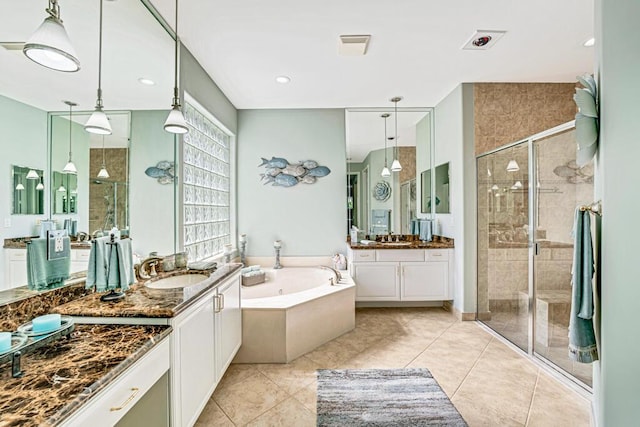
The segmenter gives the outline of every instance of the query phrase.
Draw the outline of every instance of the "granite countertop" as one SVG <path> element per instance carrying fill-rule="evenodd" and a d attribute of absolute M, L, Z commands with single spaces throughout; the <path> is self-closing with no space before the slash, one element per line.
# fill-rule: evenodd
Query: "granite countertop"
<path fill-rule="evenodd" d="M 8 238 L 4 240 L 4 248 L 17 249 L 26 249 L 27 242 L 33 239 L 39 238 L 39 236 L 29 236 L 31 237 Z M 81 242 L 72 240 L 70 243 L 70 249 L 90 249 L 91 245 L 90 241 L 83 241 Z"/>
<path fill-rule="evenodd" d="M 79 408 L 83 404 L 171 333 L 172 329 L 167 326 L 84 325 L 77 325 L 70 339 L 61 339 L 22 357 L 21 366 L 25 374 L 22 378 L 11 378 L 11 363 L 0 366 L 0 426 L 22 426 L 57 425 Z"/>
<path fill-rule="evenodd" d="M 222 266 L 212 273 L 208 279 L 199 284 L 183 288 L 163 289 L 155 289 L 149 288 L 140 283 L 134 285 L 127 291 L 124 300 L 113 302 L 100 302 L 101 293 L 93 293 L 54 308 L 51 312 L 80 317 L 111 317 L 142 318 L 169 318 L 174 317 L 197 300 L 199 296 L 218 285 L 221 281 L 241 268 L 242 264 L 237 263 Z M 194 270 L 194 274 L 200 271 Z"/>
<path fill-rule="evenodd" d="M 508 249 L 529 248 L 529 242 L 508 242 L 495 240 L 489 242 L 489 249 Z M 574 245 L 571 243 L 559 242 L 544 240 L 539 240 L 538 242 L 541 248 L 559 249 L 568 248 L 573 248 Z"/>
<path fill-rule="evenodd" d="M 419 240 L 395 242 L 380 242 L 378 241 L 374 243 L 364 244 L 359 243 L 355 244 L 349 243 L 351 249 L 358 250 L 383 249 L 447 249 L 454 248 L 454 239 L 441 236 L 435 236 L 431 242 L 424 242 Z"/>

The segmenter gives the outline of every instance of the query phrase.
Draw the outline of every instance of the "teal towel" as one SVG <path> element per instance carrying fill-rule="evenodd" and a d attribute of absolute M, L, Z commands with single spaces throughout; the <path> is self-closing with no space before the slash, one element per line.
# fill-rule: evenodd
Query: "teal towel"
<path fill-rule="evenodd" d="M 47 238 L 39 238 L 37 239 L 31 239 L 27 246 L 27 268 L 28 288 L 34 290 L 41 290 L 53 288 L 62 285 L 65 280 L 69 278 L 70 266 L 70 257 L 67 257 L 49 261 L 47 259 Z M 70 241 L 68 237 L 63 237 L 64 251 L 70 251 Z"/>
<path fill-rule="evenodd" d="M 131 239 L 118 239 L 110 247 L 110 251 L 108 275 L 108 290 L 119 288 L 123 291 L 128 290 L 131 284 L 135 283 L 135 275 L 133 267 Z"/>
<path fill-rule="evenodd" d="M 92 241 L 91 250 L 87 270 L 87 277 L 85 285 L 87 289 L 91 288 L 95 286 L 97 292 L 103 292 L 107 290 L 107 270 L 109 262 L 108 255 L 109 257 L 108 247 L 106 244 L 111 239 L 107 236 L 96 239 Z"/>
<path fill-rule="evenodd" d="M 578 207 L 575 212 L 573 232 L 574 236 L 574 254 L 572 272 L 572 301 L 569 328 L 569 358 L 581 363 L 590 363 L 599 359 L 595 336 L 593 322 L 594 309 L 593 292 L 594 259 L 591 234 L 590 215 L 588 211 L 581 211 Z"/>

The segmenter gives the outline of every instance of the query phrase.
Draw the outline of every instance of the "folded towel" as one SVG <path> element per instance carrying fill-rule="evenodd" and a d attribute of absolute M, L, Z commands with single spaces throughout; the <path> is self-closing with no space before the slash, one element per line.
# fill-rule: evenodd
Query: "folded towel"
<path fill-rule="evenodd" d="M 103 292 L 107 290 L 107 270 L 109 263 L 109 255 L 108 248 L 106 244 L 111 239 L 107 236 L 92 240 L 91 250 L 87 270 L 87 276 L 85 286 L 88 289 L 95 286 L 97 292 Z"/>
<path fill-rule="evenodd" d="M 594 260 L 591 235 L 589 212 L 577 208 L 575 213 L 573 235 L 574 233 L 574 254 L 572 270 L 572 300 L 569 327 L 569 358 L 581 363 L 589 363 L 598 360 L 598 354 L 593 323 L 594 306 L 593 299 L 593 290 Z"/>
<path fill-rule="evenodd" d="M 32 239 L 27 246 L 27 276 L 29 289 L 36 290 L 40 290 L 49 289 L 57 286 L 61 286 L 69 276 L 70 266 L 70 257 L 63 258 L 47 261 L 47 238 L 39 238 L 37 239 Z M 70 241 L 68 237 L 63 237 L 64 251 L 70 251 Z"/>

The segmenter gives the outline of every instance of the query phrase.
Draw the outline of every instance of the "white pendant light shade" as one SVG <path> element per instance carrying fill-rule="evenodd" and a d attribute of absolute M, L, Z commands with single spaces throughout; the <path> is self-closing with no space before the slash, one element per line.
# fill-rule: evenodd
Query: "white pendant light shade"
<path fill-rule="evenodd" d="M 77 169 L 75 165 L 72 161 L 69 161 L 64 167 L 62 172 L 66 174 L 77 174 Z"/>
<path fill-rule="evenodd" d="M 23 52 L 28 58 L 41 65 L 51 69 L 66 72 L 77 72 L 80 68 L 80 64 L 73 47 L 60 18 L 59 7 L 56 0 L 49 0 L 49 9 L 45 9 L 49 15 L 25 44 L 23 48 Z"/>
<path fill-rule="evenodd" d="M 523 184 L 519 180 L 515 182 L 514 186 L 518 189 L 522 188 L 523 186 Z"/>
<path fill-rule="evenodd" d="M 178 105 L 174 105 L 167 118 L 164 125 L 164 129 L 168 132 L 178 134 L 184 134 L 188 132 L 187 123 Z"/>
<path fill-rule="evenodd" d="M 58 189 L 57 191 L 60 192 L 66 192 L 66 189 L 62 184 Z"/>
<path fill-rule="evenodd" d="M 395 97 L 390 100 L 394 103 L 394 111 L 395 133 L 395 158 L 392 163 L 391 170 L 394 172 L 401 172 L 402 168 L 401 164 L 398 159 L 398 138 L 399 140 L 398 131 L 398 127 L 397 122 L 398 116 L 397 107 L 397 103 L 403 99 L 402 97 Z"/>
<path fill-rule="evenodd" d="M 112 129 L 106 114 L 100 108 L 96 108 L 85 125 L 84 128 L 87 132 L 104 135 L 109 135 L 112 133 Z"/>
<path fill-rule="evenodd" d="M 103 165 L 98 174 L 97 177 L 98 178 L 106 179 L 110 177 L 110 176 L 105 166 Z"/>
<path fill-rule="evenodd" d="M 516 172 L 520 170 L 519 166 L 515 160 L 510 160 L 507 166 L 507 169 L 505 169 L 509 172 Z"/>
<path fill-rule="evenodd" d="M 499 188 L 495 183 L 491 188 L 491 190 L 498 191 L 499 189 Z"/>
<path fill-rule="evenodd" d="M 39 179 L 39 175 L 38 174 L 35 170 L 31 169 L 27 172 L 26 179 Z"/>
<path fill-rule="evenodd" d="M 396 172 L 398 172 L 402 170 L 402 167 L 399 161 L 400 160 L 394 159 L 391 166 L 391 171 Z"/>
<path fill-rule="evenodd" d="M 40 190 L 44 190 L 44 188 L 43 179 L 41 178 L 40 177 L 40 182 L 37 184 L 36 189 L 37 190 L 42 191 Z"/>
<path fill-rule="evenodd" d="M 383 170 L 382 168 L 381 176 L 383 177 L 387 177 L 391 176 L 391 173 L 388 167 L 386 166 L 384 166 Z"/>
<path fill-rule="evenodd" d="M 21 182 L 17 184 L 15 188 L 17 190 L 24 190 L 25 188 L 24 186 Z"/>

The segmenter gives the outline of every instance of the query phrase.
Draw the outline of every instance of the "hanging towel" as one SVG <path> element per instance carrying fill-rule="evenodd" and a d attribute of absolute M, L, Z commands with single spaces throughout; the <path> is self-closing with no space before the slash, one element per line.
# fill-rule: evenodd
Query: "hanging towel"
<path fill-rule="evenodd" d="M 593 292 L 594 259 L 591 234 L 590 217 L 589 211 L 581 211 L 580 208 L 576 208 L 574 220 L 574 251 L 572 273 L 572 301 L 569 328 L 569 358 L 581 363 L 589 363 L 598 360 L 598 352 L 595 337 L 593 322 L 594 309 Z"/>
<path fill-rule="evenodd" d="M 62 285 L 65 280 L 69 278 L 70 266 L 70 257 L 61 258 L 49 261 L 47 258 L 47 238 L 38 238 L 36 239 L 31 239 L 27 246 L 27 276 L 29 289 L 34 290 L 39 290 L 50 289 Z M 68 237 L 63 237 L 63 250 L 70 251 L 70 241 Z"/>
<path fill-rule="evenodd" d="M 131 240 L 127 238 L 128 239 L 117 239 L 111 247 L 111 252 L 109 268 L 108 288 L 111 289 L 120 288 L 122 292 L 128 290 L 131 284 L 135 283 L 135 275 L 133 267 Z"/>
<path fill-rule="evenodd" d="M 85 286 L 88 289 L 95 286 L 97 292 L 103 292 L 107 290 L 107 270 L 109 262 L 109 252 L 106 244 L 111 239 L 107 236 L 92 240 L 91 250 L 87 270 L 87 276 Z"/>

